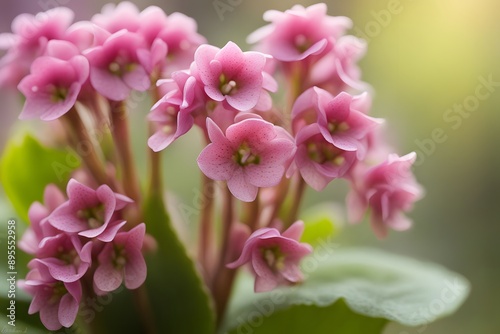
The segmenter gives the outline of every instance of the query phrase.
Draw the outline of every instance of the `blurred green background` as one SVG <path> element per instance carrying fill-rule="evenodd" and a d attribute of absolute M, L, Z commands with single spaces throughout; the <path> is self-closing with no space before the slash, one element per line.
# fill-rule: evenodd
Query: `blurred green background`
<path fill-rule="evenodd" d="M 418 203 L 411 215 L 415 223 L 411 230 L 403 233 L 392 233 L 387 240 L 377 241 L 367 224 L 346 227 L 337 242 L 342 246 L 367 244 L 409 256 L 439 263 L 466 276 L 472 282 L 472 291 L 468 300 L 456 314 L 425 327 L 411 328 L 390 325 L 386 332 L 390 334 L 500 333 L 500 241 L 500 84 L 479 91 L 488 94 L 481 99 L 475 98 L 477 87 L 484 81 L 500 82 L 500 2 L 493 0 L 353 0 L 328 2 L 330 15 L 344 15 L 353 18 L 355 27 L 352 33 L 369 40 L 368 52 L 361 64 L 364 79 L 374 87 L 375 95 L 372 115 L 387 118 L 386 130 L 400 155 L 415 150 L 420 156 L 414 171 L 426 190 L 426 197 Z M 232 0 L 218 0 L 230 4 L 231 10 L 219 14 L 211 1 L 171 0 L 167 2 L 155 1 L 134 1 L 141 9 L 153 4 L 164 8 L 167 13 L 180 11 L 198 20 L 199 30 L 213 44 L 222 46 L 230 39 L 247 49 L 245 37 L 263 24 L 262 13 L 268 9 L 284 10 L 294 5 L 294 1 Z M 165 157 L 167 181 L 183 202 L 191 203 L 196 192 L 197 177 L 183 177 L 197 171 L 195 160 L 199 150 L 191 148 L 197 135 L 190 135 L 178 141 Z M 77 19 L 88 19 L 102 7 L 104 1 L 48 0 L 18 0 L 14 2 L 1 0 L 0 32 L 10 31 L 10 21 L 21 12 L 35 13 L 59 3 L 75 10 Z M 6 138 L 22 126 L 16 120 L 21 108 L 19 97 L 14 92 L 0 91 L 0 150 L 4 146 Z M 335 182 L 320 196 L 308 192 L 307 205 L 326 198 L 342 202 L 346 187 L 342 182 Z M 139 161 L 145 161 L 145 125 L 133 129 Z M 141 120 L 149 107 L 144 106 L 144 110 L 136 111 L 134 116 Z M 455 111 L 464 105 L 462 114 Z M 301 1 L 308 6 L 312 1 Z"/>

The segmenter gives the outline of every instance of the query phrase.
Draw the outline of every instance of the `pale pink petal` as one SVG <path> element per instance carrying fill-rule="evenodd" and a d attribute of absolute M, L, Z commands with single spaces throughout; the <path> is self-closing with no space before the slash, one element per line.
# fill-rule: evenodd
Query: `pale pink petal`
<path fill-rule="evenodd" d="M 242 201 L 247 202 L 251 202 L 255 200 L 257 195 L 258 189 L 256 186 L 247 183 L 243 171 L 240 169 L 236 169 L 231 177 L 227 182 L 228 187 L 231 192 L 234 196 Z"/>

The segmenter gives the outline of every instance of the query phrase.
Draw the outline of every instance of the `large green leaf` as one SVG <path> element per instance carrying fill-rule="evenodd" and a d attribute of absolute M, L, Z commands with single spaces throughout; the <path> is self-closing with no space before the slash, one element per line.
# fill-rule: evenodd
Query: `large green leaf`
<path fill-rule="evenodd" d="M 297 317 L 311 326 L 328 322 L 329 326 L 322 324 L 320 329 L 310 333 L 345 333 L 337 330 L 335 319 L 339 317 L 337 307 L 331 307 L 343 299 L 352 312 L 371 318 L 357 320 L 367 324 L 375 318 L 381 318 L 411 326 L 426 324 L 454 312 L 464 302 L 469 290 L 469 285 L 466 279 L 438 265 L 422 262 L 372 249 L 326 250 L 322 249 L 303 261 L 303 270 L 307 277 L 303 284 L 293 287 L 281 288 L 268 293 L 253 294 L 253 278 L 246 274 L 240 275 L 236 286 L 228 315 L 223 328 L 233 333 L 246 324 L 255 329 L 251 322 L 257 313 L 263 315 L 261 325 L 252 333 L 267 333 L 268 322 L 271 329 L 277 321 L 298 323 Z M 313 307 L 302 315 L 294 310 L 298 306 Z M 303 333 L 298 325 L 286 333 Z M 374 322 L 374 329 L 362 333 L 380 333 Z M 325 308 L 332 311 L 321 311 L 317 308 Z"/>
<path fill-rule="evenodd" d="M 41 201 L 43 196 L 43 192 L 46 185 L 53 182 L 63 188 L 68 179 L 71 171 L 79 165 L 79 161 L 71 154 L 67 152 L 50 148 L 43 146 L 34 138 L 30 135 L 26 135 L 20 142 L 11 140 L 7 145 L 1 160 L 0 167 L 0 180 L 8 197 L 17 213 L 23 220 L 28 221 L 27 213 L 30 205 L 35 201 Z"/>
<path fill-rule="evenodd" d="M 154 254 L 147 256 L 148 274 L 146 285 L 153 308 L 159 333 L 184 333 L 211 334 L 215 331 L 214 316 L 208 294 L 200 277 L 195 269 L 193 261 L 189 258 L 184 247 L 179 240 L 170 223 L 169 217 L 166 213 L 162 199 L 154 196 L 146 201 L 144 212 L 147 231 L 155 237 L 158 243 L 158 251 Z"/>
<path fill-rule="evenodd" d="M 385 319 L 367 317 L 353 312 L 348 308 L 343 300 L 340 300 L 335 303 L 326 307 L 320 307 L 312 305 L 295 305 L 283 310 L 279 310 L 270 316 L 266 316 L 265 313 L 249 313 L 247 318 L 240 317 L 236 320 L 240 322 L 237 327 L 232 329 L 229 333 L 234 334 L 253 333 L 251 334 L 299 333 L 324 334 L 365 334 L 380 333 L 386 325 L 388 321 Z"/>

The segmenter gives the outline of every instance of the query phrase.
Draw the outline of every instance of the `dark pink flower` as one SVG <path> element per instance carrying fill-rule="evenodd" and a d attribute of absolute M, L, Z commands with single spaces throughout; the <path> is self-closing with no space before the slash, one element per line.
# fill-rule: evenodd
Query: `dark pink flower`
<path fill-rule="evenodd" d="M 317 87 L 312 87 L 298 97 L 292 109 L 293 127 L 296 133 L 305 126 L 311 123 L 318 123 L 320 131 L 326 141 L 343 151 L 356 151 L 358 159 L 363 159 L 366 153 L 366 138 L 369 133 L 375 129 L 382 121 L 368 116 L 363 112 L 354 108 L 365 103 L 366 94 L 354 97 L 347 93 L 343 92 L 334 97 L 326 91 Z"/>
<path fill-rule="evenodd" d="M 68 50 L 58 50 L 53 51 L 68 59 L 63 59 L 47 56 L 40 57 L 35 60 L 31 67 L 31 73 L 27 76 L 19 83 L 18 88 L 26 97 L 26 101 L 23 109 L 19 117 L 21 119 L 39 118 L 43 120 L 48 121 L 56 119 L 68 112 L 75 104 L 83 85 L 87 81 L 89 74 L 89 65 L 87 59 L 80 55 L 71 56 Z"/>
<path fill-rule="evenodd" d="M 119 101 L 125 100 L 129 95 L 131 90 L 146 91 L 150 86 L 150 79 L 149 74 L 140 62 L 138 55 L 138 50 L 144 49 L 144 42 L 140 35 L 125 30 L 121 30 L 108 36 L 102 45 L 86 50 L 84 53 L 90 64 L 90 81 L 95 90 L 110 100 Z"/>
<path fill-rule="evenodd" d="M 145 224 L 142 223 L 127 232 L 121 232 L 117 234 L 113 241 L 105 245 L 98 257 L 99 264 L 94 275 L 94 285 L 96 293 L 100 294 L 110 292 L 116 290 L 124 280 L 125 286 L 129 289 L 135 289 L 144 283 L 147 275 L 147 270 L 145 261 L 141 251 L 145 234 Z"/>
<path fill-rule="evenodd" d="M 349 151 L 341 149 L 326 140 L 321 131 L 321 127 L 317 123 L 313 123 L 304 127 L 297 133 L 296 138 L 297 152 L 295 156 L 295 165 L 288 172 L 289 176 L 295 171 L 295 167 L 299 169 L 301 175 L 308 185 L 317 191 L 323 190 L 328 183 L 337 178 L 343 177 L 349 170 L 357 160 L 356 151 Z"/>
<path fill-rule="evenodd" d="M 115 212 L 124 208 L 127 204 L 133 201 L 127 197 L 113 192 L 109 186 L 105 185 L 101 185 L 95 190 L 88 187 L 80 183 L 73 179 L 68 182 L 67 189 L 67 194 L 69 199 L 52 212 L 48 219 L 51 225 L 62 231 L 69 233 L 77 233 L 81 236 L 88 238 L 96 238 L 102 241 L 107 242 L 111 241 L 124 223 L 122 220 L 117 219 Z"/>
<path fill-rule="evenodd" d="M 263 228 L 256 231 L 248 238 L 244 245 L 243 250 L 237 261 L 227 264 L 227 267 L 233 269 L 249 263 L 256 277 L 254 288 L 255 292 L 263 292 L 272 290 L 281 284 L 298 283 L 304 279 L 299 267 L 299 263 L 302 258 L 312 252 L 312 247 L 308 244 L 298 242 L 301 236 L 304 228 L 304 222 L 298 221 L 293 224 L 285 231 L 281 234 L 276 228 Z"/>
<path fill-rule="evenodd" d="M 37 258 L 33 259 L 32 262 L 37 262 L 47 267 L 51 276 L 58 281 L 67 282 L 74 282 L 80 279 L 86 273 L 92 262 L 91 256 L 92 248 L 92 242 L 88 241 L 84 246 L 78 237 L 79 236 L 62 233 L 55 236 L 47 237 L 40 242 L 39 249 L 36 253 Z"/>
<path fill-rule="evenodd" d="M 67 328 L 71 327 L 75 321 L 79 309 L 79 305 L 82 297 L 82 289 L 80 281 L 70 282 L 63 282 L 55 280 L 50 274 L 47 268 L 43 265 L 37 262 L 31 262 L 30 267 L 31 271 L 27 275 L 26 280 L 18 282 L 21 287 L 33 296 L 28 312 L 29 314 L 40 313 L 40 318 L 45 327 L 49 330 L 54 331 L 59 329 L 63 326 Z"/>
<path fill-rule="evenodd" d="M 416 154 L 413 152 L 404 156 L 400 157 L 395 154 L 391 154 L 385 162 L 358 174 L 359 179 L 354 180 L 352 189 L 347 198 L 349 217 L 352 222 L 359 222 L 368 208 L 371 210 L 371 225 L 377 237 L 383 238 L 387 235 L 388 227 L 397 230 L 407 230 L 411 225 L 411 221 L 403 214 L 412 208 L 414 202 L 420 199 L 423 195 L 423 189 L 416 181 L 411 171 L 411 167 L 416 158 Z"/>
<path fill-rule="evenodd" d="M 319 3 L 305 8 L 299 4 L 284 12 L 280 12 L 275 10 L 271 10 L 264 13 L 264 20 L 272 23 L 259 29 L 251 34 L 247 40 L 250 43 L 259 43 L 259 48 L 264 52 L 268 53 L 278 60 L 287 62 L 302 60 L 312 55 L 317 55 L 329 50 L 332 46 L 335 39 L 342 35 L 346 29 L 351 28 L 352 22 L 347 17 L 333 17 L 327 15 L 327 6 L 323 3 Z"/>
<path fill-rule="evenodd" d="M 295 153 L 295 146 L 292 139 L 285 130 L 261 119 L 249 117 L 229 126 L 224 134 L 221 130 L 211 119 L 207 119 L 208 134 L 211 142 L 200 154 L 197 160 L 200 168 L 205 175 L 214 180 L 220 180 L 227 181 L 228 188 L 235 197 L 243 201 L 249 202 L 255 200 L 259 187 L 269 187 L 277 185 L 281 180 Z"/>
<path fill-rule="evenodd" d="M 196 50 L 195 57 L 195 64 L 206 93 L 212 100 L 225 103 L 227 108 L 233 108 L 240 111 L 247 111 L 256 107 L 260 99 L 266 99 L 267 91 L 276 91 L 277 85 L 275 81 L 264 69 L 266 62 L 266 55 L 256 52 L 242 52 L 240 48 L 233 42 L 229 42 L 222 49 L 209 45 L 202 45 Z"/>

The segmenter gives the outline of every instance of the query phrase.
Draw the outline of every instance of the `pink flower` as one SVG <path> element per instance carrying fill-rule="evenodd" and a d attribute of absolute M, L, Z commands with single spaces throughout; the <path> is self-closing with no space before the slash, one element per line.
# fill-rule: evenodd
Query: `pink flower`
<path fill-rule="evenodd" d="M 107 37 L 102 45 L 86 50 L 84 53 L 90 64 L 90 80 L 94 89 L 110 100 L 119 101 L 125 100 L 129 95 L 131 90 L 146 91 L 150 86 L 150 80 L 149 75 L 139 60 L 138 54 L 138 50 L 144 47 L 143 41 L 140 35 L 125 30 L 121 30 Z"/>
<path fill-rule="evenodd" d="M 104 29 L 112 34 L 124 29 L 131 32 L 135 32 L 141 27 L 140 13 L 136 5 L 128 1 L 123 1 L 118 4 L 110 3 L 104 5 L 100 13 L 93 16 L 91 22 Z"/>
<path fill-rule="evenodd" d="M 21 287 L 33 296 L 28 312 L 29 314 L 40 313 L 40 318 L 45 327 L 49 330 L 54 331 L 64 327 L 69 328 L 74 323 L 79 310 L 79 306 L 82 296 L 82 288 L 79 281 L 71 282 L 63 282 L 55 280 L 50 274 L 46 267 L 37 262 L 31 262 L 30 267 L 31 271 L 28 274 L 25 281 L 19 281 Z"/>
<path fill-rule="evenodd" d="M 322 133 L 320 125 L 313 123 L 302 128 L 296 135 L 297 152 L 295 158 L 295 165 L 299 170 L 301 175 L 308 185 L 317 191 L 323 190 L 328 183 L 337 178 L 343 177 L 355 163 L 357 159 L 355 151 L 349 151 L 341 149 L 326 140 Z M 290 176 L 295 170 L 294 166 L 287 172 Z"/>
<path fill-rule="evenodd" d="M 256 277 L 254 288 L 255 292 L 263 292 L 272 290 L 281 284 L 298 283 L 304 279 L 299 267 L 299 263 L 302 258 L 312 252 L 312 247 L 308 244 L 298 242 L 304 229 L 304 223 L 301 221 L 297 221 L 281 234 L 276 228 L 263 228 L 256 231 L 246 241 L 239 259 L 231 263 L 226 266 L 233 269 L 243 265 L 249 262 Z"/>
<path fill-rule="evenodd" d="M 195 77 L 184 71 L 172 73 L 174 87 L 161 99 L 152 107 L 151 112 L 148 116 L 149 120 L 155 123 L 157 130 L 148 140 L 148 145 L 153 151 L 157 152 L 162 150 L 169 146 L 175 140 L 189 131 L 192 127 L 194 123 L 193 112 L 203 106 L 202 89 Z"/>
<path fill-rule="evenodd" d="M 197 24 L 195 20 L 181 13 L 172 13 L 167 17 L 161 8 L 152 6 L 147 8 L 141 13 L 142 23 L 138 33 L 144 36 L 147 45 L 151 45 L 149 53 L 144 53 L 145 58 L 150 60 L 150 65 L 153 69 L 156 65 L 161 70 L 159 74 L 168 75 L 172 72 L 188 68 L 193 59 L 194 54 L 198 46 L 206 42 L 205 38 L 197 33 Z M 160 56 L 164 49 L 163 57 Z"/>
<path fill-rule="evenodd" d="M 333 49 L 315 63 L 310 72 L 310 79 L 313 84 L 321 87 L 335 94 L 348 89 L 354 89 L 360 91 L 365 91 L 370 90 L 370 86 L 361 81 L 361 71 L 356 62 L 364 56 L 366 49 L 366 42 L 353 36 L 349 35 L 340 37 L 334 45 Z"/>
<path fill-rule="evenodd" d="M 361 220 L 368 207 L 371 211 L 371 225 L 377 237 L 382 238 L 387 236 L 388 227 L 398 231 L 407 229 L 411 226 L 411 222 L 403 213 L 411 209 L 414 202 L 420 199 L 423 195 L 423 189 L 416 181 L 411 171 L 411 167 L 416 158 L 416 154 L 413 152 L 404 156 L 400 157 L 395 154 L 391 154 L 386 161 L 359 174 L 359 179 L 354 180 L 352 190 L 349 194 L 347 200 L 349 217 L 352 222 L 357 222 Z"/>
<path fill-rule="evenodd" d="M 141 251 L 145 234 L 145 224 L 142 223 L 127 232 L 122 232 L 118 233 L 112 242 L 105 245 L 98 257 L 99 264 L 94 275 L 94 286 L 97 294 L 101 294 L 116 290 L 121 284 L 123 280 L 127 289 L 135 289 L 144 283 L 147 275 L 147 270 L 145 261 Z"/>
<path fill-rule="evenodd" d="M 269 187 L 277 185 L 281 180 L 295 152 L 295 146 L 292 139 L 283 129 L 261 119 L 249 117 L 228 127 L 225 134 L 220 129 L 211 119 L 207 119 L 208 134 L 211 142 L 200 154 L 197 160 L 200 168 L 205 175 L 214 180 L 220 180 L 227 181 L 228 188 L 235 197 L 243 201 L 250 202 L 255 200 L 259 187 Z"/>
<path fill-rule="evenodd" d="M 366 148 L 365 137 L 376 127 L 383 121 L 368 116 L 364 113 L 355 109 L 356 105 L 360 105 L 359 100 L 364 100 L 366 94 L 354 97 L 347 93 L 343 92 L 334 97 L 326 91 L 317 87 L 314 87 L 307 90 L 297 98 L 292 110 L 293 126 L 295 133 L 312 121 L 316 122 L 319 126 L 320 131 L 325 140 L 333 145 L 337 148 L 344 151 L 356 151 L 358 159 L 363 159 L 366 152 Z"/>
<path fill-rule="evenodd" d="M 48 218 L 50 224 L 62 231 L 69 233 L 77 233 L 81 236 L 88 238 L 96 238 L 102 241 L 107 242 L 111 241 L 115 236 L 117 232 L 125 223 L 116 216 L 115 212 L 124 208 L 127 204 L 133 201 L 127 197 L 113 192 L 109 186 L 103 185 L 94 190 L 80 183 L 73 179 L 68 182 L 67 189 L 68 201 L 62 204 L 56 209 L 52 213 Z"/>
<path fill-rule="evenodd" d="M 275 81 L 264 69 L 266 62 L 266 55 L 256 52 L 242 52 L 240 48 L 233 42 L 229 42 L 221 49 L 208 45 L 202 45 L 196 50 L 195 57 L 195 64 L 206 93 L 212 100 L 225 103 L 226 108 L 233 108 L 240 111 L 247 111 L 257 106 L 261 99 L 267 99 L 268 94 L 265 90 L 272 91 L 276 91 L 277 85 Z"/>
<path fill-rule="evenodd" d="M 23 234 L 18 244 L 19 248 L 29 254 L 35 254 L 39 249 L 39 245 L 42 240 L 47 237 L 54 236 L 60 233 L 60 231 L 53 227 L 46 219 L 54 209 L 66 201 L 63 193 L 53 184 L 46 185 L 44 192 L 44 205 L 38 202 L 35 202 L 30 206 L 28 214 L 30 225 Z"/>
<path fill-rule="evenodd" d="M 334 17 L 326 15 L 327 7 L 324 3 L 319 3 L 305 8 L 299 4 L 284 12 L 280 12 L 275 10 L 271 10 L 264 13 L 264 20 L 272 23 L 259 29 L 251 34 L 247 40 L 250 44 L 258 42 L 262 51 L 270 54 L 277 60 L 286 62 L 302 60 L 312 55 L 319 55 L 331 48 L 335 39 L 342 35 L 346 29 L 350 28 L 352 24 L 349 18 L 343 17 Z"/>
<path fill-rule="evenodd" d="M 66 30 L 70 25 L 73 20 L 74 14 L 70 9 L 62 7 L 57 7 L 44 12 L 38 13 L 36 16 L 31 14 L 22 14 L 16 17 L 12 23 L 12 34 L 0 34 L 0 49 L 6 49 L 7 53 L 0 60 L 0 87 L 5 86 L 17 86 L 21 79 L 28 74 L 32 63 L 35 59 L 43 54 L 48 41 L 56 39 L 64 39 Z"/>
<path fill-rule="evenodd" d="M 75 104 L 83 85 L 87 81 L 89 74 L 89 65 L 87 60 L 81 55 L 70 56 L 67 54 L 63 54 L 70 59 L 60 59 L 53 57 L 46 56 L 37 58 L 33 63 L 31 67 L 31 73 L 20 82 L 18 88 L 26 96 L 26 101 L 23 109 L 19 117 L 21 119 L 39 118 L 46 121 L 57 119 L 69 111 Z"/>
<path fill-rule="evenodd" d="M 40 244 L 40 248 L 36 253 L 37 258 L 31 261 L 40 263 L 47 267 L 51 276 L 55 279 L 64 282 L 74 282 L 80 279 L 86 273 L 90 266 L 92 261 L 91 257 L 92 245 L 91 240 L 82 246 L 80 239 L 75 235 L 70 235 L 62 233 L 55 236 L 44 238 Z"/>

